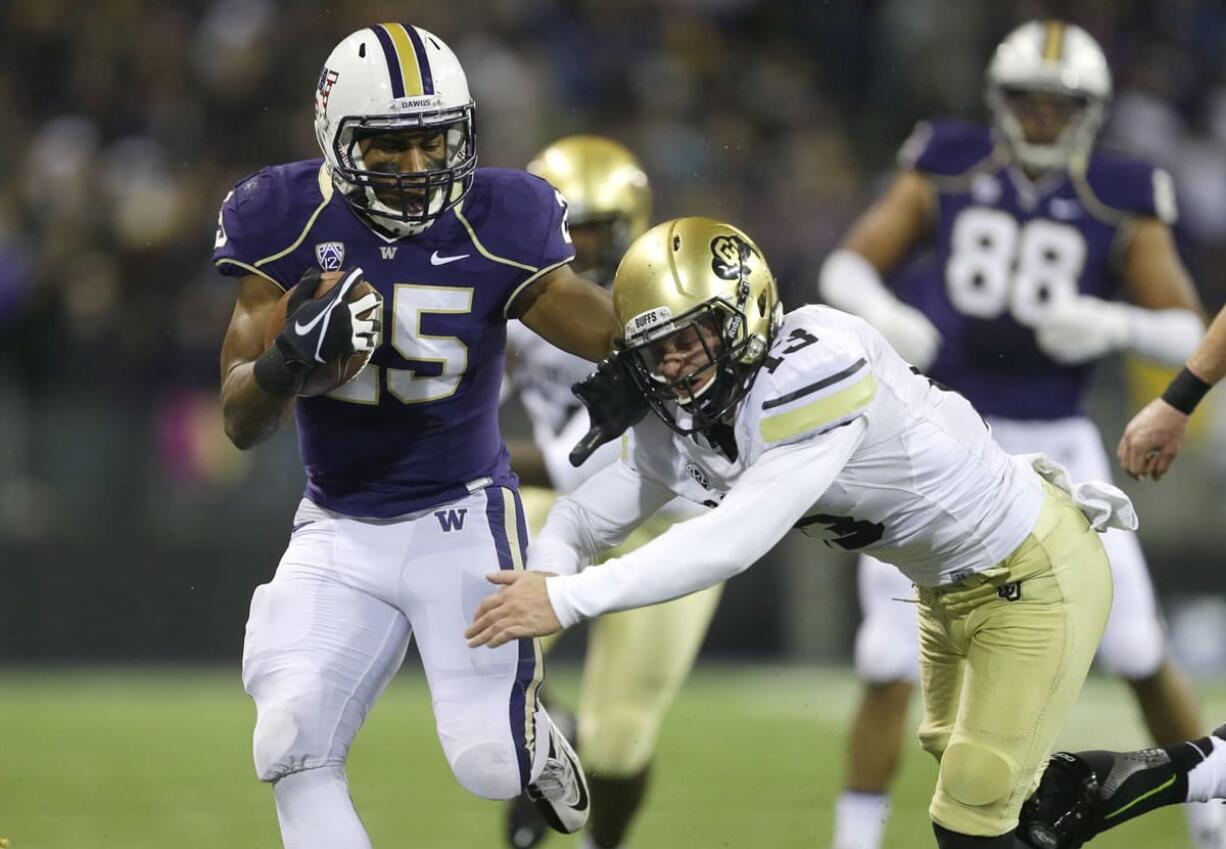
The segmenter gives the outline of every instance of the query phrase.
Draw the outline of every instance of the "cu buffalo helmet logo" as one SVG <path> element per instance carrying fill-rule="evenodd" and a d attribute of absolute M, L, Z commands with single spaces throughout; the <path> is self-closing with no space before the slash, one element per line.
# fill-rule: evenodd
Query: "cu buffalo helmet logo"
<path fill-rule="evenodd" d="M 712 268 L 715 274 L 722 279 L 729 280 L 743 279 L 749 272 L 748 261 L 752 251 L 749 245 L 742 239 L 736 236 L 722 235 L 713 239 L 710 245 L 712 256 Z"/>

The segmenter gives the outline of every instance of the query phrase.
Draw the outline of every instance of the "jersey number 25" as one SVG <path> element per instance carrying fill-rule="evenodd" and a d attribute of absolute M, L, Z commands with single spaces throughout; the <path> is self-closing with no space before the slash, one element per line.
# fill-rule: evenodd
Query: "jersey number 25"
<path fill-rule="evenodd" d="M 1073 227 L 1044 219 L 1034 219 L 1020 225 L 1012 215 L 996 209 L 970 207 L 959 214 L 952 227 L 950 256 L 946 269 L 947 292 L 953 305 L 962 314 L 991 321 L 1007 312 L 1022 325 L 1035 325 L 1054 301 L 1075 296 L 1086 256 L 1086 244 L 1081 234 Z"/>

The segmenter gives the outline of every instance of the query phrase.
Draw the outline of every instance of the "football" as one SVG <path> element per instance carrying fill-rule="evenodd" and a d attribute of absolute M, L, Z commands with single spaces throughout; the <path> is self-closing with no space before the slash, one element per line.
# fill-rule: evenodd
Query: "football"
<path fill-rule="evenodd" d="M 310 371 L 300 391 L 299 396 L 314 396 L 326 394 L 351 381 L 367 364 L 373 352 L 366 351 L 335 358 L 328 362 L 317 366 Z M 283 294 L 269 318 L 265 331 L 265 349 L 271 345 L 284 326 L 291 289 Z M 319 298 L 326 294 L 341 281 L 346 272 L 342 271 L 323 272 L 313 297 Z M 369 294 L 379 295 L 377 291 L 367 280 L 359 280 L 349 292 L 346 298 L 347 302 L 354 302 Z M 358 317 L 365 319 L 370 318 L 375 310 L 381 309 L 381 303 Z"/>

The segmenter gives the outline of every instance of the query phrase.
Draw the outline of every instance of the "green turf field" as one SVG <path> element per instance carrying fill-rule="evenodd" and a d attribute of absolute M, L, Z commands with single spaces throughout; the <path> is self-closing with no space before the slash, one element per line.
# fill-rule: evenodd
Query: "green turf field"
<path fill-rule="evenodd" d="M 14 849 L 221 849 L 279 847 L 271 791 L 252 777 L 249 738 L 254 709 L 241 692 L 236 671 L 164 669 L 0 672 L 0 833 Z M 841 770 L 843 722 L 855 700 L 855 686 L 847 673 L 798 667 L 703 666 L 684 690 L 665 725 L 652 793 L 633 839 L 635 849 L 690 847 L 825 847 Z M 499 806 L 467 795 L 452 778 L 435 739 L 423 683 L 415 673 L 404 672 L 380 702 L 354 748 L 350 769 L 352 791 L 377 849 L 501 847 Z M 1122 686 L 1096 679 L 1090 683 L 1062 743 L 1074 747 L 1137 745 L 1144 739 Z M 916 745 L 906 755 L 887 838 L 890 849 L 932 846 L 925 810 L 935 767 Z M 1186 849 L 1181 813 L 1171 809 L 1127 825 L 1093 844 L 1097 848 Z M 573 696 L 575 674 L 554 668 L 549 682 L 559 698 Z M 1226 688 L 1208 692 L 1207 715 L 1216 722 L 1226 717 Z M 545 844 L 556 849 L 578 845 L 558 836 Z"/>

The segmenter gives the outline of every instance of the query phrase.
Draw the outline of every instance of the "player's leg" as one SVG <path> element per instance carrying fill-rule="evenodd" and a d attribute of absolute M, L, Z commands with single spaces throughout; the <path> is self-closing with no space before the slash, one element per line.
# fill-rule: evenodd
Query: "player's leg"
<path fill-rule="evenodd" d="M 1023 802 L 1037 785 L 1053 743 L 1080 692 L 1111 607 L 1110 568 L 1098 537 L 1065 494 L 1046 486 L 1047 496 L 1035 530 L 1005 563 L 941 592 L 924 591 L 924 598 L 944 620 L 955 645 L 966 646 L 966 672 L 955 722 L 942 756 L 939 777 L 930 810 L 941 847 L 981 845 L 963 838 L 1000 838 L 988 846 L 1008 846 Z"/>
<path fill-rule="evenodd" d="M 413 521 L 416 528 L 406 558 L 400 602 L 415 630 L 432 701 L 438 736 L 456 779 L 469 791 L 484 798 L 506 800 L 528 790 L 553 828 L 569 832 L 578 830 L 586 820 L 589 806 L 586 782 L 574 752 L 540 706 L 536 695 L 544 673 L 539 640 L 518 640 L 494 649 L 469 649 L 463 633 L 481 600 L 496 589 L 484 577 L 497 569 L 523 569 L 527 531 L 517 493 L 507 488 L 492 486 Z M 464 518 L 444 522 L 438 513 Z"/>
<path fill-rule="evenodd" d="M 272 581 L 256 589 L 247 626 L 243 659 L 243 683 L 258 710 L 252 750 L 259 779 L 273 783 L 283 842 L 287 849 L 331 849 L 338 846 L 363 848 L 370 845 L 349 795 L 344 763 L 353 739 L 373 704 L 403 660 L 409 637 L 408 621 L 378 591 L 389 577 L 393 586 L 399 572 L 384 543 L 394 543 L 387 528 L 372 528 L 304 502 L 294 520 L 295 532 Z"/>
<path fill-rule="evenodd" d="M 919 642 L 913 586 L 897 568 L 863 555 L 858 564 L 859 599 L 863 616 L 855 640 L 854 664 L 857 677 L 863 684 L 861 699 L 850 729 L 844 789 L 836 802 L 833 849 L 879 849 L 889 809 L 889 788 L 898 765 L 906 728 L 907 707 L 919 673 Z"/>
<path fill-rule="evenodd" d="M 1023 807 L 1018 833 L 1027 845 L 1039 849 L 1077 849 L 1098 834 L 1158 808 L 1174 804 L 1192 803 L 1201 804 L 1226 798 L 1226 726 L 1219 727 L 1211 736 L 1159 748 L 1130 752 L 1091 751 L 1074 753 L 1061 752 L 1052 756 L 1038 788 Z"/>
<path fill-rule="evenodd" d="M 1097 658 L 1107 669 L 1123 678 L 1134 694 L 1154 743 L 1161 746 L 1200 737 L 1206 732 L 1192 687 L 1170 657 L 1167 637 L 1137 534 L 1113 529 L 1100 537 L 1111 563 L 1114 588 L 1114 602 Z M 1098 432 L 1088 420 L 1068 428 L 1068 468 L 1075 480 L 1110 480 L 1111 469 Z M 1186 810 L 1190 837 L 1198 849 L 1220 849 L 1226 841 L 1223 807 L 1216 805 L 1189 805 Z"/>
<path fill-rule="evenodd" d="M 507 802 L 504 824 L 504 835 L 509 849 L 532 849 L 544 840 L 550 829 L 535 803 L 524 793 Z M 540 532 L 557 497 L 554 490 L 541 487 L 521 487 L 520 494 L 530 537 L 534 537 Z M 568 740 L 576 741 L 576 724 L 574 714 L 565 707 L 550 699 L 543 685 L 538 692 L 539 701 L 546 708 L 554 724 Z M 540 639 L 542 652 L 547 655 L 562 635 L 558 633 Z"/>
<path fill-rule="evenodd" d="M 646 792 L 650 766 L 663 716 L 690 671 L 720 597 L 722 585 L 664 604 L 603 616 L 592 622 L 581 690 L 578 727 L 580 744 L 592 792 L 593 810 L 586 836 L 588 846 L 604 849 L 620 847 Z"/>

